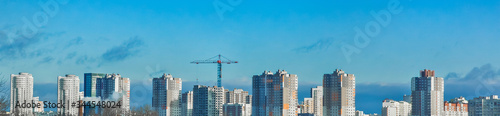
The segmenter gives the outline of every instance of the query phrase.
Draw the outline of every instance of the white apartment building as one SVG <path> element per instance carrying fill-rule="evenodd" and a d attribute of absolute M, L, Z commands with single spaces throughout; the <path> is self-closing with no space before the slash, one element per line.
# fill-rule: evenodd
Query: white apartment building
<path fill-rule="evenodd" d="M 236 103 L 245 104 L 249 104 L 251 103 L 247 103 L 247 98 L 249 97 L 248 92 L 249 91 L 245 91 L 242 89 L 236 89 L 236 88 L 232 91 L 227 91 L 226 94 L 226 103 L 233 103 L 238 104 Z"/>
<path fill-rule="evenodd" d="M 315 116 L 323 116 L 323 86 L 317 86 L 316 88 L 312 88 L 311 91 L 311 97 L 313 100 L 313 110 L 314 110 L 313 112 Z"/>
<path fill-rule="evenodd" d="M 356 110 L 355 112 L 355 116 L 369 116 L 363 113 L 365 112 L 357 110 Z"/>
<path fill-rule="evenodd" d="M 189 91 L 182 94 L 181 111 L 181 116 L 192 116 L 193 114 L 193 91 Z"/>
<path fill-rule="evenodd" d="M 387 99 L 383 101 L 382 106 L 382 116 L 410 116 L 411 114 L 411 104 L 405 101 L 396 101 L 388 99 Z"/>
<path fill-rule="evenodd" d="M 348 74 L 341 70 L 336 69 L 332 74 L 324 74 L 323 79 L 323 115 L 328 116 L 355 116 L 355 76 L 352 74 Z"/>
<path fill-rule="evenodd" d="M 304 98 L 304 99 L 301 105 L 299 105 L 300 107 L 300 113 L 304 113 L 313 114 L 314 112 L 314 102 L 313 98 Z"/>
<path fill-rule="evenodd" d="M 182 93 L 181 95 L 182 87 L 182 80 L 179 78 L 173 78 L 171 74 L 163 74 L 163 76 L 159 78 L 154 78 L 153 81 L 153 98 L 152 105 L 158 112 L 160 116 L 180 116 L 181 114 L 181 101 Z"/>
<path fill-rule="evenodd" d="M 11 84 L 10 91 L 10 110 L 11 114 L 16 115 L 26 115 L 30 116 L 33 115 L 33 110 L 34 109 L 25 107 L 25 108 L 20 107 L 16 107 L 16 103 L 22 104 L 23 102 L 30 103 L 32 102 L 33 98 L 33 78 L 32 74 L 26 73 L 19 73 L 19 75 L 11 74 L 11 81 L 10 86 Z"/>
<path fill-rule="evenodd" d="M 468 101 L 463 97 L 458 97 L 460 98 L 455 98 L 449 101 L 450 102 L 446 101 L 444 103 L 444 116 L 468 116 Z"/>
<path fill-rule="evenodd" d="M 66 75 L 65 77 L 59 76 L 57 79 L 58 85 L 57 83 L 58 89 L 58 101 L 56 102 L 64 104 L 78 103 L 80 99 L 80 94 L 79 89 L 80 81 L 78 76 L 72 75 Z M 79 112 L 78 111 L 79 109 L 75 107 L 66 107 L 62 108 L 57 108 L 57 115 L 73 116 L 77 116 Z"/>

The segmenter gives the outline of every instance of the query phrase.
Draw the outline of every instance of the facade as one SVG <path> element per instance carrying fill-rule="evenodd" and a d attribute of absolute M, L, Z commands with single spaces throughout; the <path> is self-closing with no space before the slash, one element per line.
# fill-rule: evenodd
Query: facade
<path fill-rule="evenodd" d="M 251 106 L 251 95 L 248 95 L 248 91 L 243 91 L 243 89 L 236 89 L 236 88 L 232 91 L 230 91 L 226 90 L 225 95 L 226 102 L 225 100 L 223 115 L 226 116 L 251 116 L 252 109 Z"/>
<path fill-rule="evenodd" d="M 16 107 L 16 103 L 22 104 L 24 102 L 28 102 L 26 103 L 32 102 L 33 98 L 33 78 L 32 74 L 26 73 L 19 73 L 19 75 L 11 74 L 11 81 L 10 86 L 11 84 L 10 93 L 10 113 L 14 115 L 33 115 L 33 110 L 34 109 L 25 107 L 26 108 Z"/>
<path fill-rule="evenodd" d="M 173 78 L 172 75 L 168 74 L 163 74 L 163 76 L 159 78 L 154 78 L 153 81 L 153 92 L 152 105 L 159 114 L 161 116 L 180 116 L 181 114 L 181 100 L 182 94 L 181 96 L 182 86 L 182 80 L 179 78 Z"/>
<path fill-rule="evenodd" d="M 122 78 L 120 74 L 106 74 L 104 78 L 97 78 L 96 83 L 97 81 L 96 92 L 96 96 L 101 98 L 101 100 L 108 101 L 113 101 L 120 102 L 121 104 L 121 108 L 119 113 L 117 114 L 128 114 L 130 111 L 130 82 L 129 78 Z"/>
<path fill-rule="evenodd" d="M 77 103 L 83 104 L 83 101 L 85 97 L 84 96 L 84 92 L 79 92 L 79 102 Z M 78 116 L 83 116 L 84 114 L 84 107 L 79 107 L 78 110 Z"/>
<path fill-rule="evenodd" d="M 66 75 L 65 77 L 59 76 L 57 80 L 58 84 L 58 103 L 69 104 L 77 102 L 79 102 L 80 98 L 80 91 L 79 93 L 80 87 L 79 89 L 80 82 L 79 77 L 74 75 Z M 71 116 L 77 116 L 79 113 L 78 108 L 74 107 L 65 107 L 63 108 L 57 108 L 57 111 L 58 115 Z"/>
<path fill-rule="evenodd" d="M 298 79 L 297 75 L 293 74 L 289 74 L 284 70 L 278 70 L 274 75 L 271 71 L 266 71 L 261 75 L 254 75 L 252 78 L 253 82 L 252 83 L 252 91 L 253 95 L 252 102 L 252 115 L 257 116 L 276 115 L 289 116 L 293 115 L 297 115 L 297 110 L 298 102 L 297 95 L 298 83 Z"/>
<path fill-rule="evenodd" d="M 471 116 L 499 116 L 500 114 L 500 100 L 497 95 L 491 95 L 493 96 L 485 97 L 477 97 L 473 99 L 468 101 L 468 115 Z"/>
<path fill-rule="evenodd" d="M 218 86 L 211 87 L 200 85 L 194 85 L 193 92 L 193 116 L 223 116 L 223 107 L 225 100 L 225 91 L 223 87 L 216 87 Z"/>
<path fill-rule="evenodd" d="M 444 103 L 444 115 L 442 116 L 468 116 L 468 101 L 463 97 L 458 97 L 460 98 L 455 98 L 449 101 L 450 102 L 446 101 Z"/>
<path fill-rule="evenodd" d="M 363 111 L 356 110 L 355 112 L 355 116 L 367 116 L 369 115 L 365 115 Z"/>
<path fill-rule="evenodd" d="M 316 88 L 312 88 L 311 91 L 311 96 L 313 100 L 313 114 L 317 116 L 323 116 L 323 87 L 321 86 L 317 86 Z"/>
<path fill-rule="evenodd" d="M 387 99 L 383 101 L 382 106 L 382 116 L 410 116 L 411 114 L 411 104 L 405 101 L 396 101 L 388 99 Z"/>
<path fill-rule="evenodd" d="M 301 105 L 299 105 L 300 107 L 300 113 L 305 113 L 314 114 L 314 105 L 313 105 L 314 103 L 313 98 L 304 98 L 304 99 Z"/>
<path fill-rule="evenodd" d="M 443 115 L 444 107 L 443 101 L 444 87 L 444 82 L 443 78 L 439 77 L 435 77 L 435 74 L 433 70 L 429 70 L 425 69 L 422 71 L 420 71 L 420 77 L 413 77 L 411 82 L 412 98 L 412 116 L 434 116 Z"/>
<path fill-rule="evenodd" d="M 103 78 L 107 75 L 103 73 L 84 73 L 84 97 L 98 97 L 97 94 L 97 88 L 96 90 L 97 84 L 97 79 L 99 78 Z M 95 108 L 85 107 L 84 110 L 84 115 L 95 114 Z"/>
<path fill-rule="evenodd" d="M 122 107 L 123 107 L 122 109 L 125 114 L 131 113 L 130 112 L 130 79 L 128 78 L 121 78 L 121 80 L 120 80 L 122 84 L 120 85 L 121 87 L 121 92 L 120 90 L 117 92 L 121 93 L 121 100 L 123 103 Z"/>
<path fill-rule="evenodd" d="M 223 116 L 251 116 L 252 108 L 251 109 L 251 104 L 237 103 L 225 103 L 223 107 Z"/>
<path fill-rule="evenodd" d="M 33 97 L 33 101 L 35 101 L 32 103 L 38 103 L 41 105 L 38 107 L 33 108 L 33 113 L 36 113 L 34 114 L 44 112 L 44 105 L 43 101 L 41 101 L 40 102 L 39 97 Z"/>
<path fill-rule="evenodd" d="M 298 113 L 298 116 L 316 116 L 312 113 Z"/>
<path fill-rule="evenodd" d="M 323 79 L 323 115 L 328 116 L 355 116 L 355 76 L 352 74 L 348 74 L 341 70 L 336 69 L 332 74 L 324 74 Z"/>
<path fill-rule="evenodd" d="M 248 104 L 252 104 L 252 95 L 249 95 L 245 97 L 247 105 Z"/>
<path fill-rule="evenodd" d="M 85 73 L 84 76 L 84 96 L 87 97 L 97 97 L 96 91 L 97 92 L 96 88 L 97 84 L 97 79 L 99 78 L 103 78 L 107 75 L 106 74 L 100 73 Z"/>
<path fill-rule="evenodd" d="M 182 94 L 182 96 L 181 101 L 182 99 L 181 106 L 181 116 L 192 116 L 193 114 L 193 91 L 189 91 Z"/>
<path fill-rule="evenodd" d="M 243 91 L 243 89 L 236 89 L 236 88 L 232 91 L 227 91 L 226 94 L 226 102 L 224 103 L 230 103 L 239 104 L 237 103 L 244 104 L 251 104 L 251 102 L 247 100 L 248 96 L 249 98 L 248 91 Z"/>

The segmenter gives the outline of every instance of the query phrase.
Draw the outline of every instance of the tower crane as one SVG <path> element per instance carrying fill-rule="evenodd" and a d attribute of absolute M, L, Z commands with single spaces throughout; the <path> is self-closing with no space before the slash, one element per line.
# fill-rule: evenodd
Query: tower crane
<path fill-rule="evenodd" d="M 198 64 L 217 63 L 218 66 L 217 71 L 217 85 L 218 87 L 222 87 L 221 84 L 222 73 L 221 75 L 222 68 L 222 64 L 225 64 L 238 63 L 238 61 L 234 61 L 230 60 L 227 58 L 219 54 L 220 55 L 217 55 L 211 58 L 204 60 L 196 60 L 191 62 L 191 63 L 196 64 Z"/>

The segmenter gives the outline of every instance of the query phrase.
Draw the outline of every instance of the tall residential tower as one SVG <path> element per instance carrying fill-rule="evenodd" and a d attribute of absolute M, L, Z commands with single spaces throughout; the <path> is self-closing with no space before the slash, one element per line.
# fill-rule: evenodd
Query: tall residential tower
<path fill-rule="evenodd" d="M 181 100 L 182 80 L 179 78 L 173 78 L 172 75 L 168 74 L 163 74 L 163 76 L 159 78 L 154 78 L 153 81 L 153 90 L 152 105 L 159 114 L 161 116 L 180 116 L 181 114 Z"/>
<path fill-rule="evenodd" d="M 443 97 L 444 91 L 444 82 L 443 78 L 439 77 L 435 77 L 435 72 L 432 70 L 423 69 L 425 70 L 421 71 L 420 72 L 420 77 L 413 77 L 411 82 L 412 98 L 412 116 L 438 116 L 443 115 L 444 106 L 443 103 L 444 95 Z"/>
<path fill-rule="evenodd" d="M 23 102 L 30 103 L 32 102 L 33 98 L 33 78 L 32 74 L 26 73 L 19 73 L 19 75 L 17 75 L 11 74 L 11 78 L 10 99 L 10 110 L 11 114 L 16 115 L 32 115 L 33 108 L 24 108 L 16 107 L 16 103 L 22 104 Z"/>
<path fill-rule="evenodd" d="M 278 70 L 274 75 L 271 71 L 266 71 L 261 75 L 254 75 L 252 85 L 253 89 L 252 109 L 252 115 L 257 116 L 263 116 L 270 115 L 268 116 L 279 115 L 284 116 L 297 115 L 298 97 L 297 99 L 298 79 L 297 75 L 293 74 L 289 74 L 284 70 Z"/>
<path fill-rule="evenodd" d="M 223 106 L 225 102 L 225 95 L 224 91 L 225 91 L 223 87 L 218 87 L 216 86 L 212 87 L 200 85 L 194 85 L 193 92 L 193 116 L 223 116 Z"/>
<path fill-rule="evenodd" d="M 352 74 L 348 74 L 341 70 L 336 69 L 332 74 L 324 74 L 323 79 L 323 115 L 328 116 L 355 116 L 355 76 Z"/>
<path fill-rule="evenodd" d="M 66 75 L 65 77 L 59 76 L 58 79 L 58 98 L 58 103 L 61 102 L 64 104 L 78 103 L 80 99 L 80 94 L 79 89 L 80 81 L 78 76 L 72 75 Z M 63 116 L 77 116 L 79 111 L 78 112 L 78 108 L 74 107 L 65 107 L 63 108 L 57 108 L 57 114 Z"/>
<path fill-rule="evenodd" d="M 106 74 L 105 77 L 96 79 L 96 96 L 101 98 L 101 100 L 107 101 L 111 101 L 120 102 L 121 106 L 120 109 L 112 108 L 101 108 L 98 110 L 107 110 L 113 112 L 115 112 L 112 110 L 119 110 L 119 112 L 114 113 L 127 115 L 130 111 L 130 82 L 129 78 L 122 78 L 120 74 Z"/>
<path fill-rule="evenodd" d="M 103 78 L 107 75 L 103 73 L 84 73 L 84 97 L 89 98 L 97 98 L 97 89 L 96 91 L 97 83 L 97 79 L 99 78 Z M 95 108 L 92 108 L 88 106 L 85 106 L 83 115 L 88 115 L 95 114 Z"/>
<path fill-rule="evenodd" d="M 182 96 L 181 101 L 182 99 L 181 106 L 181 116 L 192 116 L 193 114 L 193 91 L 189 91 L 182 94 Z"/>
<path fill-rule="evenodd" d="M 317 86 L 316 88 L 312 88 L 311 91 L 311 97 L 313 100 L 313 105 L 314 115 L 317 116 L 323 116 L 323 86 Z"/>

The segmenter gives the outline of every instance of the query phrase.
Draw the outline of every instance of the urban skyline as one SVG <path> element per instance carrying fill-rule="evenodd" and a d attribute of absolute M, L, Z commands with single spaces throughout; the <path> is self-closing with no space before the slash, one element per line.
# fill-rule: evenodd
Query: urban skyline
<path fill-rule="evenodd" d="M 185 111 L 193 111 L 190 114 L 194 115 L 207 113 L 221 115 L 232 115 L 239 112 L 244 114 L 244 116 L 251 114 L 259 115 L 260 111 L 267 115 L 279 113 L 294 112 L 293 114 L 319 114 L 317 110 L 316 99 L 310 98 L 305 98 L 300 103 L 297 97 L 297 75 L 293 74 L 289 74 L 284 70 L 279 70 L 275 73 L 265 71 L 260 75 L 254 75 L 252 91 L 256 94 L 250 94 L 246 90 L 236 88 L 232 91 L 229 91 L 223 87 L 198 85 L 194 85 L 193 89 L 187 88 L 188 92 L 182 93 L 182 82 L 181 78 L 174 78 L 169 74 L 163 74 L 163 76 L 153 79 L 153 94 L 157 94 L 152 97 L 153 102 L 152 106 L 156 107 L 156 111 L 161 112 L 166 116 L 171 115 L 186 115 Z M 449 101 L 443 100 L 444 86 L 443 78 L 435 76 L 434 70 L 429 70 L 425 69 L 420 71 L 420 77 L 412 77 L 412 92 L 411 96 L 404 95 L 404 101 L 394 101 L 393 98 L 387 98 L 379 105 L 382 105 L 381 115 L 395 114 L 406 115 L 410 114 L 434 115 L 438 114 L 447 115 L 467 115 L 467 109 L 474 110 L 474 113 L 479 113 L 486 114 L 485 111 L 497 111 L 496 107 L 490 107 L 493 109 L 477 109 L 467 104 L 467 99 L 462 96 L 456 97 Z M 366 113 L 355 107 L 355 104 L 364 104 L 355 102 L 355 78 L 353 74 L 347 74 L 341 69 L 337 69 L 331 74 L 324 74 L 324 83 L 314 88 L 310 88 L 310 97 L 314 97 L 317 94 L 322 95 L 321 100 L 329 100 L 326 102 L 322 102 L 320 107 L 324 107 L 322 114 L 337 114 L 346 113 L 345 115 L 355 115 Z M 110 99 L 112 93 L 106 91 L 120 91 L 127 85 L 122 85 L 123 82 L 129 83 L 127 78 L 121 78 L 120 74 L 86 73 L 88 79 L 96 79 L 97 83 L 102 83 L 104 84 L 95 86 L 95 95 L 105 100 Z M 78 90 L 79 77 L 74 75 L 67 74 L 66 77 L 59 76 L 58 79 L 58 87 L 58 99 L 64 98 L 73 100 L 85 100 L 83 92 L 71 90 L 70 88 Z M 28 73 L 19 73 L 19 75 L 11 75 L 12 79 L 19 81 L 14 83 L 22 83 L 21 85 L 17 84 L 12 84 L 21 87 L 28 87 L 33 86 L 33 76 Z M 481 99 L 492 100 L 499 99 L 495 94 L 490 96 L 477 96 L 468 100 L 476 102 Z M 275 106 L 268 103 L 280 99 L 289 99 L 293 101 L 280 102 Z M 58 109 L 58 113 L 76 113 L 76 110 Z M 207 110 L 200 110 L 200 108 L 211 108 L 210 104 L 214 104 L 218 109 L 213 111 Z M 264 109 L 240 110 L 254 107 L 261 107 L 258 103 L 265 104 Z M 278 112 L 266 110 L 266 106 L 272 109 L 290 109 L 291 111 L 284 110 Z M 213 97 L 206 97 L 213 99 L 204 102 L 199 100 L 207 98 L 199 98 L 208 95 Z M 102 88 L 109 83 L 113 87 L 121 87 L 116 90 L 114 88 Z M 30 97 L 37 102 L 45 100 L 36 97 Z M 277 87 L 282 87 L 283 92 L 277 91 Z M 124 97 L 114 99 L 125 101 Z M 28 95 L 34 95 L 27 89 L 22 90 L 28 90 Z M 202 104 L 209 105 L 204 107 L 198 107 Z M 130 105 L 126 105 L 125 109 L 130 109 Z M 18 79 L 27 79 L 32 81 L 19 80 Z M 110 83 L 111 82 L 120 82 L 120 84 Z M 64 89 L 64 94 L 59 93 Z M 462 110 L 455 112 L 457 108 Z M 95 111 L 101 112 L 101 108 Z M 161 103 L 155 106 L 154 103 Z M 191 103 L 193 106 L 186 106 Z M 276 83 L 273 81 L 283 81 Z M 169 98 L 172 96 L 177 96 L 174 98 Z M 187 98 L 193 100 L 184 100 Z M 420 100 L 429 100 L 427 101 L 418 101 Z M 188 97 L 189 93 L 192 97 Z M 421 96 L 426 98 L 418 98 Z M 158 95 L 164 95 L 156 97 Z"/>
<path fill-rule="evenodd" d="M 217 65 L 203 65 L 189 64 L 193 61 L 207 58 L 217 54 L 222 54 L 230 59 L 240 61 L 236 64 L 223 65 L 222 84 L 227 90 L 241 89 L 252 95 L 252 77 L 264 70 L 274 71 L 281 69 L 298 76 L 297 100 L 299 105 L 306 98 L 314 98 L 310 90 L 323 84 L 324 74 L 330 74 L 337 68 L 356 75 L 355 98 L 356 108 L 361 110 L 353 113 L 382 113 L 381 100 L 389 99 L 394 101 L 389 107 L 393 108 L 397 102 L 406 101 L 401 95 L 412 95 L 411 77 L 418 77 L 418 70 L 427 69 L 437 70 L 436 77 L 442 77 L 444 89 L 442 101 L 448 101 L 446 108 L 455 108 L 462 103 L 453 100 L 462 96 L 468 100 L 481 96 L 488 96 L 475 101 L 495 102 L 495 95 L 500 94 L 500 73 L 500 54 L 496 53 L 500 39 L 500 22 L 500 1 L 440 0 L 384 0 L 380 1 L 350 0 L 307 1 L 295 0 L 284 1 L 240 0 L 210 0 L 206 1 L 192 0 L 175 1 L 101 0 L 78 1 L 68 0 L 28 0 L 18 1 L 0 0 L 0 17 L 0 35 L 0 77 L 8 79 L 11 73 L 17 75 L 22 71 L 34 75 L 32 98 L 25 99 L 56 101 L 59 95 L 56 77 L 70 74 L 80 77 L 79 91 L 94 90 L 98 88 L 85 88 L 87 82 L 85 73 L 95 73 L 97 78 L 107 74 L 120 74 L 127 77 L 130 83 L 130 108 L 153 104 L 153 79 L 160 77 L 165 73 L 182 79 L 180 95 L 189 98 L 194 97 L 189 92 L 196 85 L 212 86 L 217 84 Z M 0 92 L 0 100 L 10 97 L 8 89 Z M 97 92 L 83 93 L 81 96 L 97 96 Z M 185 100 L 183 108 L 192 106 L 190 100 Z M 0 87 L 9 88 L 8 81 Z M 239 105 L 228 105 L 229 110 Z M 36 110 L 56 110 L 48 108 Z"/>

